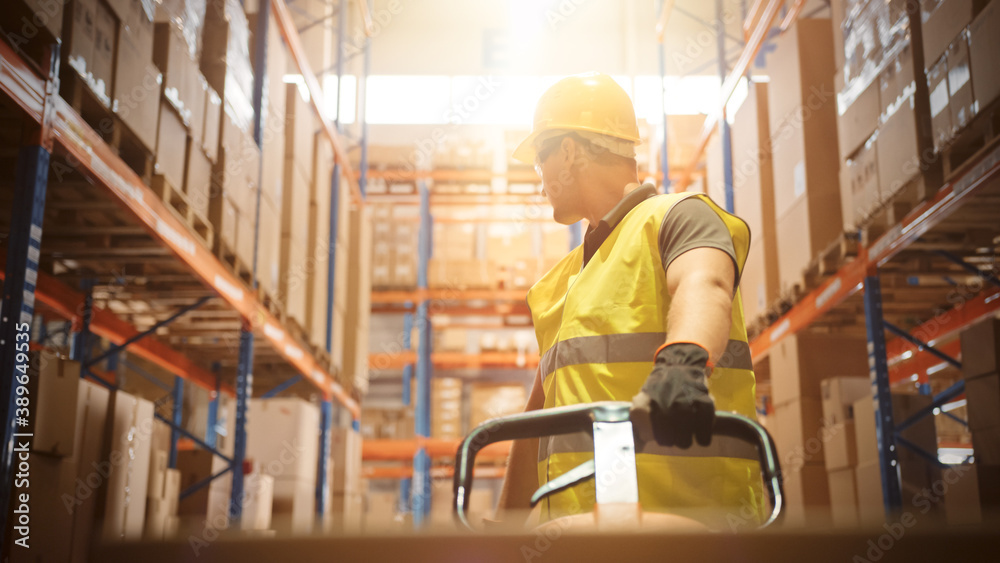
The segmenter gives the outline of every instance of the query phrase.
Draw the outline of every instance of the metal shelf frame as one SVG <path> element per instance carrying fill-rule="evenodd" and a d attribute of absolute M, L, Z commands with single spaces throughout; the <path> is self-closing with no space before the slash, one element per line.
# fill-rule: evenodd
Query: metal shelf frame
<path fill-rule="evenodd" d="M 926 233 L 946 219 L 986 186 L 1000 180 L 1000 143 L 994 141 L 928 200 L 922 203 L 868 247 L 860 248 L 858 256 L 802 299 L 751 342 L 752 356 L 758 360 L 766 356 L 770 348 L 784 337 L 805 329 L 859 291 L 863 291 L 866 329 L 869 346 L 869 365 L 875 405 L 878 443 L 887 516 L 900 511 L 902 499 L 897 466 L 896 445 L 914 447 L 898 435 L 900 431 L 965 392 L 961 382 L 934 397 L 931 405 L 898 425 L 893 421 L 890 385 L 915 372 L 922 373 L 941 364 L 961 366 L 954 357 L 959 350 L 956 341 L 937 348 L 915 336 L 926 333 L 939 335 L 938 340 L 949 337 L 962 328 L 1000 310 L 1000 291 L 984 291 L 953 310 L 945 322 L 930 321 L 910 333 L 883 320 L 879 269 Z M 707 118 L 695 154 L 676 186 L 677 191 L 688 186 L 712 134 L 720 128 L 724 143 L 728 143 L 724 109 L 735 88 L 771 31 L 780 10 L 784 9 L 785 0 L 756 0 L 744 21 L 746 44 L 735 66 L 724 79 L 719 110 Z M 943 255 L 946 259 L 981 277 L 985 283 L 1000 287 L 1000 280 L 968 265 L 958 257 Z M 783 32 L 794 23 L 806 2 L 798 0 L 783 17 L 779 29 Z M 724 154 L 727 209 L 732 210 L 732 158 Z M 664 4 L 657 31 L 662 34 L 673 2 Z M 718 36 L 720 71 L 725 65 L 724 34 Z M 923 456 L 938 464 L 935 454 L 918 451 Z M 898 336 L 887 342 L 886 331 Z M 934 330 L 921 331 L 932 322 Z"/>
<path fill-rule="evenodd" d="M 6 41 L 0 41 L 0 93 L 20 108 L 34 132 L 23 144 L 18 158 L 10 242 L 4 272 L 4 311 L 20 311 L 0 324 L 0 340 L 14 342 L 19 326 L 33 322 L 35 298 L 73 323 L 76 355 L 84 364 L 84 374 L 100 360 L 116 361 L 118 353 L 128 348 L 178 376 L 172 391 L 174 406 L 171 418 L 157 417 L 172 427 L 171 463 L 176 463 L 177 441 L 182 436 L 215 453 L 213 433 L 220 391 L 236 394 L 235 452 L 227 469 L 235 467 L 229 516 L 238 521 L 241 513 L 247 401 L 252 394 L 254 335 L 259 330 L 281 357 L 300 372 L 300 377 L 318 389 L 323 397 L 322 451 L 328 453 L 333 398 L 352 414 L 356 430 L 361 407 L 306 349 L 296 341 L 243 283 L 191 235 L 188 226 L 179 220 L 58 93 L 58 45 L 53 46 L 42 74 L 22 59 Z M 89 290 L 78 293 L 38 271 L 49 162 L 54 151 L 69 155 L 88 179 L 102 188 L 191 273 L 242 317 L 236 389 L 221 387 L 217 377 L 160 342 L 145 337 L 208 300 L 197 301 L 143 332 L 108 311 L 94 307 Z M 355 205 L 364 205 L 364 179 L 357 183 L 339 132 L 323 115 L 322 91 L 306 57 L 285 0 L 261 0 L 254 51 L 261 66 L 255 69 L 253 104 L 255 108 L 255 139 L 260 146 L 263 117 L 267 27 L 272 17 L 309 91 L 311 103 L 335 157 L 334 191 L 338 188 L 340 174 L 346 177 Z M 178 427 L 184 390 L 179 378 L 187 379 L 215 393 L 210 409 L 210 440 L 204 441 Z M 0 477 L 9 483 L 12 472 L 11 446 L 15 437 L 13 372 L 16 358 L 12 346 L 4 346 L 0 361 L 5 453 L 0 459 Z M 111 341 L 114 346 L 93 359 L 87 358 L 90 331 Z M 324 513 L 325 469 L 321 455 L 317 486 L 318 512 Z M 343 54 L 344 8 L 348 0 L 339 0 L 338 75 Z M 366 0 L 358 1 L 369 38 L 371 30 L 370 6 Z M 0 508 L 7 509 L 10 488 L 2 487 Z M 256 289 L 256 251 L 250 289 Z M 331 347 L 333 335 L 328 327 L 327 348 Z M 101 384 L 110 385 L 103 377 L 92 377 Z M 330 271 L 330 296 L 334 276 Z M 255 230 L 255 251 L 259 233 Z M 363 135 L 362 152 L 367 143 Z"/>

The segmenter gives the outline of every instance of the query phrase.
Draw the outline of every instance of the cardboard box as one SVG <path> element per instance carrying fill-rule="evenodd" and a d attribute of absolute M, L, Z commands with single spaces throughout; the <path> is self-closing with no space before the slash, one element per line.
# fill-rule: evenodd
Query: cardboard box
<path fill-rule="evenodd" d="M 886 515 L 882 492 L 881 474 L 879 461 L 877 459 L 861 462 L 854 470 L 858 504 L 858 522 L 865 526 L 876 526 L 884 523 Z"/>
<path fill-rule="evenodd" d="M 302 175 L 309 180 L 310 186 L 313 170 L 313 161 L 316 126 L 314 114 L 311 105 L 307 100 L 299 84 L 286 84 L 285 133 L 285 151 L 286 169 L 290 164 L 297 167 Z M 286 179 L 290 172 L 285 171 Z"/>
<path fill-rule="evenodd" d="M 280 213 L 275 205 L 266 194 L 261 194 L 260 217 L 259 227 L 260 229 L 258 265 L 258 280 L 260 285 L 270 297 L 277 299 L 279 295 L 281 238 L 280 233 Z"/>
<path fill-rule="evenodd" d="M 211 200 L 209 210 L 209 220 L 213 226 L 215 238 L 215 244 L 217 248 L 226 247 L 230 253 L 236 251 L 237 233 L 239 218 L 239 210 L 230 197 L 224 194 Z"/>
<path fill-rule="evenodd" d="M 103 521 L 103 537 L 105 541 L 141 540 L 144 525 L 151 446 L 152 427 L 154 407 L 152 402 L 132 396 L 122 391 L 113 393 L 109 411 L 110 423 L 108 442 L 110 449 L 110 466 Z"/>
<path fill-rule="evenodd" d="M 503 385 L 475 384 L 471 391 L 470 401 L 471 407 L 470 412 L 469 429 L 474 428 L 490 419 L 501 416 L 523 412 L 527 401 L 527 393 L 523 385 Z"/>
<path fill-rule="evenodd" d="M 8 562 L 15 563 L 29 563 L 55 561 L 82 561 L 86 554 L 75 548 L 73 540 L 74 514 L 72 509 L 68 510 L 64 500 L 75 498 L 77 464 L 74 458 L 36 456 L 31 459 L 30 480 L 37 485 L 26 489 L 17 488 L 13 492 L 28 493 L 30 517 L 37 524 L 30 527 L 29 548 L 11 547 Z M 16 495 L 11 496 L 11 510 L 19 506 Z"/>
<path fill-rule="evenodd" d="M 746 222 L 751 232 L 751 248 L 740 280 L 745 318 L 751 320 L 763 313 L 779 296 L 777 244 L 775 229 L 773 173 L 772 168 L 767 89 L 767 83 L 751 83 L 748 98 L 734 115 L 731 133 L 732 137 L 734 204 L 735 213 Z"/>
<path fill-rule="evenodd" d="M 155 173 L 163 176 L 170 185 L 180 191 L 184 185 L 187 132 L 182 120 L 169 104 L 161 103 L 159 113 L 159 121 L 156 148 Z"/>
<path fill-rule="evenodd" d="M 74 442 L 75 478 L 71 509 L 73 518 L 72 547 L 72 562 L 85 562 L 89 556 L 90 546 L 95 530 L 95 515 L 106 488 L 108 469 L 105 448 L 110 392 L 102 386 L 80 378 L 76 412 L 76 430 Z M 66 510 L 66 498 L 60 498 L 62 510 Z"/>
<path fill-rule="evenodd" d="M 943 482 L 948 486 L 943 498 L 944 510 L 947 523 L 953 526 L 979 524 L 982 520 L 977 473 L 978 463 L 944 471 Z M 961 469 L 962 473 L 957 474 L 956 469 Z"/>
<path fill-rule="evenodd" d="M 972 440 L 976 461 L 985 465 L 1000 466 L 1000 426 L 992 426 L 988 427 L 980 427 L 972 430 Z"/>
<path fill-rule="evenodd" d="M 168 474 L 167 478 L 179 479 L 179 490 L 183 491 L 197 483 L 213 475 L 225 467 L 225 462 L 206 450 L 196 449 L 178 451 L 176 469 L 178 477 L 173 477 Z M 216 479 L 207 487 L 203 487 L 178 502 L 176 513 L 183 515 L 190 515 L 199 517 L 203 519 L 208 513 L 210 491 L 214 489 L 221 490 L 231 485 L 231 476 L 227 474 Z M 228 494 L 225 501 L 228 503 Z"/>
<path fill-rule="evenodd" d="M 201 140 L 201 146 L 209 160 L 215 163 L 218 156 L 221 135 L 222 101 L 220 96 L 214 89 L 209 86 L 205 92 L 205 121 L 203 129 L 203 136 Z"/>
<path fill-rule="evenodd" d="M 850 100 L 844 96 L 838 96 L 838 115 L 837 126 L 840 155 L 842 159 L 847 157 L 853 153 L 870 138 L 878 126 L 880 113 L 879 82 L 876 80 L 871 83 L 854 99 Z M 837 70 L 838 92 L 843 89 L 842 79 L 843 71 Z"/>
<path fill-rule="evenodd" d="M 312 533 L 315 522 L 315 480 L 305 481 L 292 479 L 275 478 L 273 484 L 272 525 L 275 530 L 282 534 L 303 535 Z"/>
<path fill-rule="evenodd" d="M 943 55 L 954 38 L 970 23 L 974 14 L 979 12 L 990 0 L 923 0 L 921 6 L 923 57 L 928 69 L 933 62 Z"/>
<path fill-rule="evenodd" d="M 351 274 L 348 279 L 348 305 L 345 316 L 345 327 L 352 327 L 346 331 L 344 345 L 344 372 L 347 377 L 355 379 L 352 383 L 366 388 L 368 379 L 369 345 L 369 321 L 371 312 L 372 262 L 372 230 L 370 216 L 365 206 L 351 209 L 350 235 L 348 240 L 355 241 L 348 245 L 349 253 L 349 263 L 348 270 Z"/>
<path fill-rule="evenodd" d="M 173 24 L 165 23 L 156 23 L 154 30 L 153 60 L 163 74 L 163 98 L 171 104 L 177 112 L 186 128 L 190 127 L 197 115 L 204 115 L 204 109 L 199 113 L 195 109 L 205 105 L 205 92 L 200 90 L 198 64 L 191 56 L 188 44 L 182 31 Z M 201 94 L 200 100 L 193 97 Z M 195 131 L 201 130 L 196 126 Z"/>
<path fill-rule="evenodd" d="M 243 510 L 240 524 L 241 530 L 267 530 L 271 528 L 272 512 L 272 506 L 274 499 L 274 480 L 273 476 L 257 473 L 245 476 L 245 488 L 246 500 L 243 505 Z"/>
<path fill-rule="evenodd" d="M 932 133 L 935 150 L 940 152 L 947 145 L 951 138 L 953 129 L 949 107 L 948 68 L 946 55 L 942 54 L 938 60 L 930 65 L 927 71 L 927 78 L 929 93 Z"/>
<path fill-rule="evenodd" d="M 807 464 L 793 471 L 783 470 L 784 489 L 787 502 L 783 525 L 787 527 L 810 527 L 829 526 L 831 518 L 830 499 L 826 472 L 821 464 Z"/>
<path fill-rule="evenodd" d="M 237 222 L 236 246 L 235 250 L 240 262 L 248 267 L 252 267 L 254 256 L 254 248 L 256 237 L 258 236 L 255 232 L 255 225 L 253 221 L 255 213 L 252 207 L 246 212 L 240 212 Z"/>
<path fill-rule="evenodd" d="M 973 431 L 994 427 L 1000 427 L 1000 374 L 993 373 L 965 380 L 965 393 L 967 404 L 968 416 L 967 420 L 969 428 Z"/>
<path fill-rule="evenodd" d="M 882 205 L 883 201 L 879 190 L 878 159 L 877 149 L 878 137 L 877 133 L 870 138 L 854 153 L 846 158 L 842 163 L 840 174 L 841 182 L 841 205 L 844 230 L 853 231 L 866 222 L 867 218 Z"/>
<path fill-rule="evenodd" d="M 210 200 L 213 196 L 212 189 L 212 176 L 213 164 L 197 143 L 189 142 L 187 150 L 187 157 L 184 188 L 188 205 L 201 217 L 207 219 L 209 215 Z"/>
<path fill-rule="evenodd" d="M 80 371 L 79 363 L 65 358 L 61 358 L 51 353 L 34 351 L 29 354 L 28 367 L 28 391 L 31 404 L 31 409 L 27 428 L 17 432 L 33 433 L 31 448 L 33 452 L 59 457 L 73 457 L 76 444 L 76 427 L 78 415 L 76 408 L 78 402 Z"/>
<path fill-rule="evenodd" d="M 987 108 L 1000 94 L 1000 76 L 996 71 L 995 54 L 1000 51 L 1000 35 L 996 31 L 1000 26 L 1000 5 L 993 1 L 977 16 L 969 26 L 970 44 L 970 56 L 974 97 L 980 108 Z"/>
<path fill-rule="evenodd" d="M 821 381 L 822 410 L 824 420 L 830 425 L 853 420 L 853 404 L 860 399 L 872 396 L 873 390 L 869 377 L 857 377 L 848 376 L 828 378 Z"/>
<path fill-rule="evenodd" d="M 252 399 L 249 404 L 250 411 L 247 428 L 247 457 L 255 460 L 260 465 L 262 473 L 275 477 L 276 481 L 295 479 L 315 483 L 318 464 L 318 442 L 316 435 L 319 424 L 319 411 L 316 406 L 298 398 L 279 398 Z"/>
<path fill-rule="evenodd" d="M 824 428 L 824 461 L 827 471 L 834 471 L 852 467 L 857 464 L 857 455 L 856 436 L 854 421 L 837 422 Z"/>
<path fill-rule="evenodd" d="M 800 398 L 774 407 L 774 412 L 770 415 L 771 433 L 777 448 L 782 467 L 792 470 L 804 463 L 821 464 L 824 460 L 824 433 L 820 401 L 812 398 Z"/>
<path fill-rule="evenodd" d="M 801 397 L 811 398 L 819 400 L 821 396 L 820 382 L 825 379 L 848 374 L 864 374 L 868 372 L 867 342 L 865 338 L 839 335 L 800 333 L 784 337 L 770 351 L 772 397 L 775 405 L 780 405 Z"/>
<path fill-rule="evenodd" d="M 111 109 L 120 117 L 146 148 L 151 151 L 156 148 L 156 138 L 162 82 L 162 75 L 153 61 L 153 48 L 154 32 L 152 20 L 147 18 L 140 2 L 128 3 L 128 11 L 118 31 L 118 47 L 114 65 L 114 86 L 112 94 Z"/>
<path fill-rule="evenodd" d="M 335 427 L 331 429 L 331 459 L 333 467 L 333 478 L 329 488 L 336 494 L 360 494 L 362 487 L 362 438 L 359 433 L 351 428 Z"/>
<path fill-rule="evenodd" d="M 857 491 L 855 470 L 854 466 L 827 472 L 828 487 L 831 504 L 831 513 L 833 526 L 837 528 L 853 528 L 858 526 L 859 518 L 858 496 Z"/>
<path fill-rule="evenodd" d="M 960 335 L 962 355 L 962 374 L 967 379 L 1000 372 L 1000 319 L 988 318 L 964 329 Z"/>
<path fill-rule="evenodd" d="M 143 538 L 147 540 L 157 541 L 161 541 L 167 538 L 166 533 L 167 522 L 171 515 L 169 511 L 169 502 L 164 498 L 148 498 L 146 505 L 146 514 Z"/>
<path fill-rule="evenodd" d="M 66 3 L 67 11 L 64 21 L 70 24 L 63 29 L 63 63 L 67 69 L 73 69 L 103 105 L 110 108 L 114 67 L 114 56 L 118 32 L 116 20 L 104 4 L 96 0 L 75 0 Z"/>
<path fill-rule="evenodd" d="M 978 111 L 978 105 L 974 98 L 972 86 L 968 33 L 963 30 L 949 46 L 947 53 L 949 94 L 949 106 L 953 129 L 951 135 L 955 135 L 970 123 Z"/>

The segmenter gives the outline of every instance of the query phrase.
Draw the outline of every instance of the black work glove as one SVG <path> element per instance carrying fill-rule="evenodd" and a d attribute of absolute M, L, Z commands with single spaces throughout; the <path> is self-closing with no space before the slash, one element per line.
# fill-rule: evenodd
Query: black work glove
<path fill-rule="evenodd" d="M 653 434 L 660 445 L 687 448 L 692 445 L 692 435 L 700 445 L 707 446 L 711 441 L 715 412 L 714 400 L 709 395 L 706 383 L 706 370 L 709 359 L 709 353 L 699 345 L 688 343 L 675 343 L 661 349 L 655 359 L 655 365 L 635 402 L 639 402 L 642 395 L 647 395 Z"/>

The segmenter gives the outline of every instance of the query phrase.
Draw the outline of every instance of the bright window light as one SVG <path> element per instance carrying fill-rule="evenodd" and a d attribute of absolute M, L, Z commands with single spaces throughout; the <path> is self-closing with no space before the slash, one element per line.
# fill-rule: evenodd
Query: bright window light
<path fill-rule="evenodd" d="M 341 88 L 340 111 L 340 120 L 342 124 L 354 123 L 357 111 L 356 102 L 357 80 L 356 76 L 350 75 L 344 75 Z M 337 75 L 330 74 L 325 77 L 323 83 L 325 98 L 324 108 L 326 109 L 327 117 L 332 120 L 336 117 L 335 113 L 331 110 L 336 107 Z"/>
<path fill-rule="evenodd" d="M 450 96 L 450 78 L 446 76 L 370 76 L 367 80 L 366 107 L 366 119 L 370 124 L 423 124 L 444 122 Z"/>

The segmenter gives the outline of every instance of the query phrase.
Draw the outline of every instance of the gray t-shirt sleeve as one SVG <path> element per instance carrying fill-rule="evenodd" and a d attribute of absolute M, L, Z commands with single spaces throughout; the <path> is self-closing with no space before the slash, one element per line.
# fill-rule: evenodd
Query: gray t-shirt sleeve
<path fill-rule="evenodd" d="M 685 252 L 697 248 L 714 248 L 724 251 L 733 261 L 735 273 L 734 290 L 738 287 L 740 275 L 735 255 L 735 250 L 732 238 L 724 222 L 707 203 L 695 198 L 690 198 L 677 203 L 665 216 L 661 224 L 658 238 L 662 264 L 665 270 L 673 260 Z"/>

